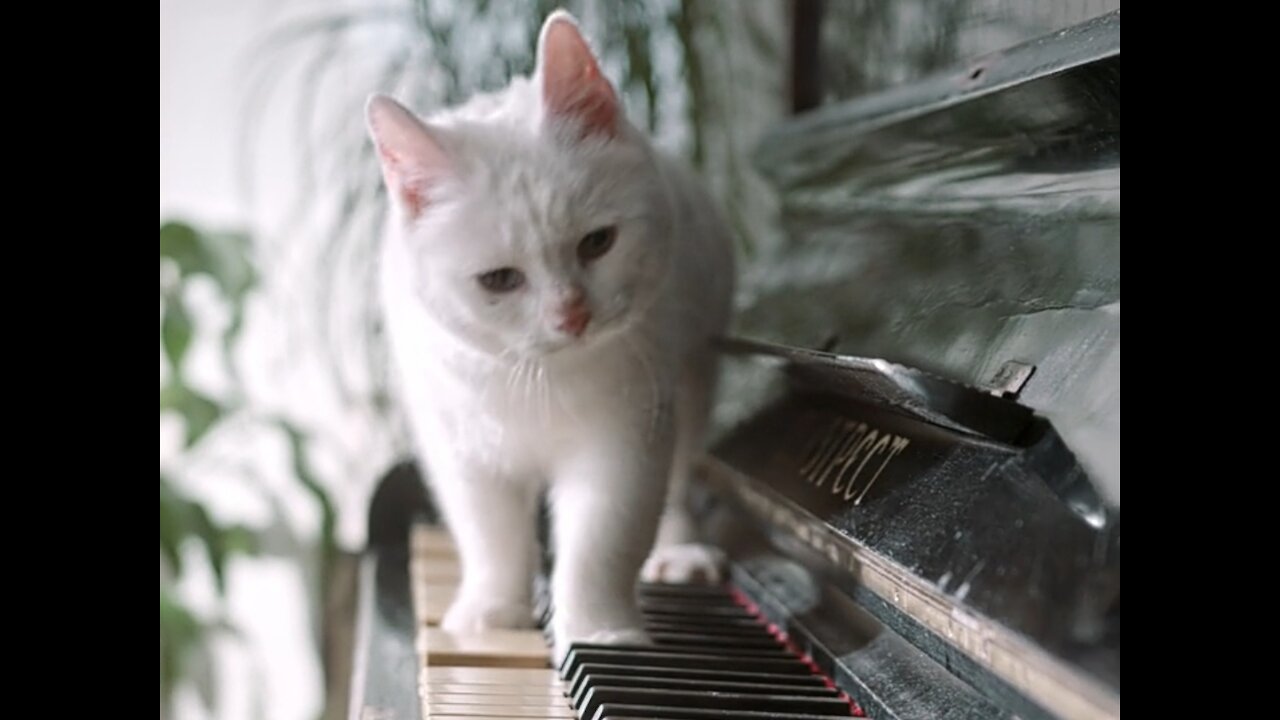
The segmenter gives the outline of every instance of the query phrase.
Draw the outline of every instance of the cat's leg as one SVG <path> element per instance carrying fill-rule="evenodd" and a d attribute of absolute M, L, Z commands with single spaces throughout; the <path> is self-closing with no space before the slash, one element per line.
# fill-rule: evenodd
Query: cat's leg
<path fill-rule="evenodd" d="M 676 406 L 677 433 L 670 481 L 657 536 L 652 552 L 642 568 L 641 578 L 647 582 L 684 583 L 699 582 L 716 583 L 722 579 L 726 556 L 718 548 L 699 542 L 687 495 L 689 483 L 699 457 L 704 451 L 703 445 L 715 383 L 714 358 L 704 358 L 687 373 L 679 389 Z"/>
<path fill-rule="evenodd" d="M 584 443 L 583 450 L 567 461 L 557 473 L 551 489 L 556 555 L 552 582 L 553 618 L 556 658 L 558 662 L 573 641 L 609 644 L 643 643 L 648 641 L 635 600 L 635 588 L 639 569 L 653 543 L 663 500 L 671 448 L 670 439 L 640 451 L 618 448 L 615 442 Z"/>
<path fill-rule="evenodd" d="M 442 627 L 452 632 L 472 632 L 504 628 L 529 628 L 535 625 L 531 602 L 532 584 L 538 555 L 536 525 L 537 496 L 536 488 L 503 481 L 488 471 L 471 468 L 454 472 L 436 484 L 436 496 L 440 501 L 459 553 L 462 575 L 458 593 L 442 620 Z"/>

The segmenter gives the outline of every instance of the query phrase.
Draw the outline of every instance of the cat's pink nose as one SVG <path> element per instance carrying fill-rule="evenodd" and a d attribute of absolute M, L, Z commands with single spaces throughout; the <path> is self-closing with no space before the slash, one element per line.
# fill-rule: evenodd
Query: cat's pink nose
<path fill-rule="evenodd" d="M 585 331 L 592 317 L 591 313 L 582 302 L 566 304 L 562 309 L 560 315 L 560 321 L 557 326 L 559 330 L 575 337 L 580 337 Z"/>

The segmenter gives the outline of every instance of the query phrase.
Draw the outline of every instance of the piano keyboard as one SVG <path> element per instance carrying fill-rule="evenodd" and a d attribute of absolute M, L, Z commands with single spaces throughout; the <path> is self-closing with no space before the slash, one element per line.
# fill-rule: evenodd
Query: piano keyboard
<path fill-rule="evenodd" d="M 640 606 L 654 645 L 641 647 L 573 645 L 559 669 L 551 669 L 548 642 L 542 631 L 494 631 L 463 636 L 449 634 L 437 627 L 457 587 L 460 571 L 451 539 L 444 530 L 419 525 L 413 533 L 410 571 L 421 670 L 419 688 L 424 717 L 433 720 L 533 719 L 636 720 L 764 719 L 809 720 L 863 716 L 859 708 L 809 661 L 789 647 L 742 596 L 725 587 L 640 585 Z M 550 611 L 543 612 L 544 627 Z"/>

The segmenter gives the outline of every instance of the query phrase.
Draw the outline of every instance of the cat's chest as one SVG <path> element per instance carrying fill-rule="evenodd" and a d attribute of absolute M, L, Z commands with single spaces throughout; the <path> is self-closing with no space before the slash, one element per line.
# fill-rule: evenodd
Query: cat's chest
<path fill-rule="evenodd" d="M 477 412 L 506 425 L 529 428 L 540 436 L 584 424 L 614 424 L 613 420 L 659 402 L 667 392 L 666 374 L 658 371 L 659 363 L 625 355 L 600 357 L 589 364 L 557 367 L 549 364 L 529 363 L 501 369 L 454 384 L 455 406 L 465 412 Z"/>
<path fill-rule="evenodd" d="M 593 365 L 556 367 L 535 363 L 520 364 L 462 376 L 443 370 L 433 374 L 432 389 L 419 394 L 432 400 L 419 406 L 420 419 L 431 423 L 436 440 L 466 454 L 478 457 L 501 457 L 520 464 L 543 465 L 583 444 L 634 434 L 638 444 L 671 396 L 670 385 L 654 362 L 624 355 L 597 359 Z"/>

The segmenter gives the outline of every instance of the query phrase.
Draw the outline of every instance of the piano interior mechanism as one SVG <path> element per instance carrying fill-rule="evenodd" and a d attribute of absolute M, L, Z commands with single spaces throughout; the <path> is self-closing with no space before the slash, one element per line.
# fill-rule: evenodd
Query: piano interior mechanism
<path fill-rule="evenodd" d="M 722 339 L 724 374 L 718 433 L 693 488 L 702 532 L 731 558 L 726 586 L 639 586 L 638 593 L 655 645 L 648 647 L 575 647 L 561 668 L 550 667 L 547 643 L 539 630 L 454 639 L 435 627 L 459 578 L 452 542 L 437 524 L 411 464 L 392 471 L 374 497 L 362 574 L 352 718 L 407 718 L 1118 718 L 1120 713 L 1119 314 L 1119 9 L 952 69 L 802 114 L 772 131 L 756 159 L 781 196 L 788 240 L 774 258 L 785 279 L 760 288 L 742 310 L 733 338 Z"/>

